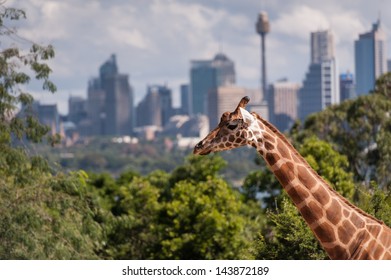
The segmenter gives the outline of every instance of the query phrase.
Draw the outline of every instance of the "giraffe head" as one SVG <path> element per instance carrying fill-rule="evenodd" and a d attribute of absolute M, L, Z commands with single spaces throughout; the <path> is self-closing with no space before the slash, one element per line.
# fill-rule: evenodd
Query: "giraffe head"
<path fill-rule="evenodd" d="M 256 118 L 252 114 L 245 110 L 246 104 L 251 100 L 247 96 L 242 98 L 234 112 L 225 112 L 222 116 L 220 122 L 217 127 L 213 130 L 201 141 L 195 146 L 193 153 L 200 155 L 206 155 L 212 152 L 227 150 L 246 145 L 251 145 L 252 137 L 252 133 L 249 128 L 255 122 Z"/>

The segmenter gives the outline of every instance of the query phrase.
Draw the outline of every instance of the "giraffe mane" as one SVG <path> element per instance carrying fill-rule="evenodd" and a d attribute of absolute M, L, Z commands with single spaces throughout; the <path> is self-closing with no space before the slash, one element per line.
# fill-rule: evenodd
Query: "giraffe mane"
<path fill-rule="evenodd" d="M 376 222 L 381 223 L 379 224 L 384 224 L 384 222 L 380 220 L 369 214 L 360 208 L 351 203 L 351 202 L 330 186 L 330 183 L 327 183 L 324 178 L 319 175 L 308 163 L 304 158 L 291 143 L 287 140 L 286 136 L 282 133 L 273 125 L 258 115 L 257 113 L 253 112 L 253 113 L 257 118 L 260 121 L 281 139 L 293 152 L 296 157 L 300 159 L 305 166 L 311 170 L 312 170 L 316 177 L 320 180 L 335 194 L 347 205 L 355 210 L 364 216 L 369 218 Z"/>

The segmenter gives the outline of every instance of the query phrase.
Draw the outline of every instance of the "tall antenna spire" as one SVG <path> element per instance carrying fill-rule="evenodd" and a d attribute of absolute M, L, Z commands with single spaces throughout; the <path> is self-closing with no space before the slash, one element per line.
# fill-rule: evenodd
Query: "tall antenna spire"
<path fill-rule="evenodd" d="M 256 30 L 259 35 L 260 35 L 261 39 L 261 86 L 263 93 L 263 100 L 266 101 L 268 100 L 267 91 L 267 83 L 266 62 L 266 57 L 265 40 L 266 34 L 270 32 L 270 25 L 267 13 L 263 11 L 261 12 L 260 12 L 258 16 L 258 20 L 256 23 Z"/>
<path fill-rule="evenodd" d="M 223 41 L 221 37 L 221 34 L 219 37 L 219 53 L 223 53 Z"/>

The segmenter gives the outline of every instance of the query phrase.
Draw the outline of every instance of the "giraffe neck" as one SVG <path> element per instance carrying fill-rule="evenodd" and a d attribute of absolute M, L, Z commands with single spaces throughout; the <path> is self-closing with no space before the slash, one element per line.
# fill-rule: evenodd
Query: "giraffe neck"
<path fill-rule="evenodd" d="M 296 206 L 308 225 L 330 257 L 332 259 L 367 258 L 391 258 L 391 229 L 365 212 L 353 205 L 340 195 L 317 174 L 281 133 L 268 122 L 258 116 L 257 122 L 252 128 L 252 144 L 262 156 Z"/>

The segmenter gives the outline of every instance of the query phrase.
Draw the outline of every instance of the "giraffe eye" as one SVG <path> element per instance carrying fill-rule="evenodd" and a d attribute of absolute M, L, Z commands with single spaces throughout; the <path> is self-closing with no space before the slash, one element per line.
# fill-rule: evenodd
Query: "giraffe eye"
<path fill-rule="evenodd" d="M 239 125 L 236 123 L 232 124 L 227 124 L 227 128 L 231 130 L 233 130 Z"/>

